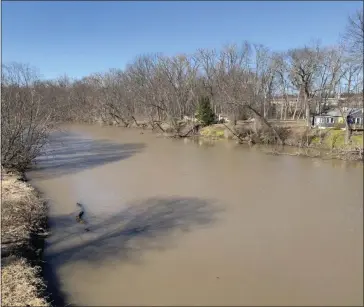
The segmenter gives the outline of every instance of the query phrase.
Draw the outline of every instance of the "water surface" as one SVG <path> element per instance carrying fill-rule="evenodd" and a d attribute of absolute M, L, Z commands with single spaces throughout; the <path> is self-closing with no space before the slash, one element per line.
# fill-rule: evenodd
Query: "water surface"
<path fill-rule="evenodd" d="M 104 127 L 75 125 L 55 134 L 48 151 L 52 155 L 39 159 L 36 170 L 29 173 L 32 181 L 50 201 L 50 221 L 53 235 L 47 241 L 46 255 L 49 276 L 53 274 L 68 303 L 79 305 L 334 305 L 363 305 L 363 169 L 361 164 L 327 161 L 287 156 L 273 156 L 226 141 L 209 144 L 159 138 L 147 131 L 141 135 L 139 130 Z M 85 216 L 90 232 L 85 232 L 85 225 L 76 224 L 75 217 L 79 209 L 75 202 L 82 202 L 86 211 Z"/>

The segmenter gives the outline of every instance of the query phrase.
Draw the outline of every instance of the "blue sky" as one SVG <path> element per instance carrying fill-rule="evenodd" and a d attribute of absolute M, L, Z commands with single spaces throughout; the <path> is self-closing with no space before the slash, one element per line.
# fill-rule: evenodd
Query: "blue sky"
<path fill-rule="evenodd" d="M 192 52 L 199 48 L 218 48 L 227 43 L 240 43 L 245 40 L 256 43 L 261 43 L 277 51 L 301 46 L 318 37 L 324 45 L 332 45 L 337 43 L 339 35 L 345 28 L 347 16 L 363 6 L 362 2 L 338 1 L 279 2 L 272 1 L 268 2 L 258 1 L 253 2 L 201 1 L 119 2 L 95 1 L 91 2 L 59 1 L 22 2 L 2 2 L 2 57 L 3 63 L 14 61 L 27 63 L 38 68 L 45 78 L 54 78 L 65 73 L 73 77 L 81 77 L 91 73 L 105 71 L 111 68 L 122 68 L 138 54 L 160 52 L 169 55 Z"/>

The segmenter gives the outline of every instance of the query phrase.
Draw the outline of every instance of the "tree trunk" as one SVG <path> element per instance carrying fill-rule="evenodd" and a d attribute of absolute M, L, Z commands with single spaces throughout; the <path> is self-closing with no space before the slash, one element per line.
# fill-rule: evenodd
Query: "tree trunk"
<path fill-rule="evenodd" d="M 340 112 L 343 119 L 345 123 L 345 129 L 346 127 L 345 136 L 345 145 L 348 145 L 350 141 L 352 132 L 352 128 L 350 123 L 348 122 L 348 118 L 347 118 L 349 114 L 345 111 L 344 110 L 343 108 L 339 107 Z"/>
<path fill-rule="evenodd" d="M 351 125 L 348 122 L 344 117 L 346 130 L 345 133 L 345 145 L 348 145 L 350 142 L 351 137 L 352 133 Z"/>
<path fill-rule="evenodd" d="M 309 103 L 306 103 L 306 124 L 309 129 L 311 128 L 311 124 L 310 111 Z"/>
<path fill-rule="evenodd" d="M 292 120 L 295 120 L 296 115 L 298 107 L 298 100 L 295 105 L 295 108 L 293 113 Z"/>
<path fill-rule="evenodd" d="M 284 107 L 284 120 L 288 119 L 287 118 L 287 111 L 289 106 L 287 102 Z"/>

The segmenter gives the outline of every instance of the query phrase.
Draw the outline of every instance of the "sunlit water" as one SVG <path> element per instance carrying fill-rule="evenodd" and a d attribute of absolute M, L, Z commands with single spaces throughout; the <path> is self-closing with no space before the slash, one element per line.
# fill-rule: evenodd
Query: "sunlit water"
<path fill-rule="evenodd" d="M 141 135 L 140 131 L 112 127 L 82 126 L 71 126 L 65 131 L 56 133 L 48 150 L 51 155 L 39 159 L 36 170 L 29 174 L 33 182 L 49 200 L 52 236 L 47 240 L 46 257 L 48 274 L 59 289 L 64 293 L 67 303 L 78 305 L 315 305 L 363 305 L 363 169 L 361 164 L 286 156 L 274 156 L 240 146 L 230 141 L 220 141 L 213 144 L 159 138 L 147 131 Z M 84 204 L 86 225 L 76 223 L 75 217 L 79 211 L 76 202 Z"/>

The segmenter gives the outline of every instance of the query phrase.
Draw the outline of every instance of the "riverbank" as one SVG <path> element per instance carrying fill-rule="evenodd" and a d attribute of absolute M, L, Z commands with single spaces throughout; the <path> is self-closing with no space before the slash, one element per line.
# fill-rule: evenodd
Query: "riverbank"
<path fill-rule="evenodd" d="M 3 306 L 51 306 L 46 294 L 46 286 L 42 276 L 42 257 L 47 226 L 47 209 L 45 201 L 41 199 L 39 195 L 34 188 L 27 184 L 23 176 L 16 173 L 8 173 L 2 170 L 1 178 L 2 190 L 1 188 L 2 208 L 1 246 L 2 268 L 1 275 L 2 279 L 1 296 Z"/>
<path fill-rule="evenodd" d="M 318 129 L 308 129 L 305 126 L 280 124 L 271 123 L 275 133 L 271 130 L 267 128 L 255 127 L 253 122 L 241 122 L 234 126 L 230 124 L 215 124 L 197 129 L 193 129 L 194 125 L 185 122 L 181 122 L 180 129 L 176 130 L 166 123 L 161 123 L 153 127 L 149 125 L 145 120 L 139 123 L 130 125 L 130 128 L 143 129 L 148 129 L 153 131 L 157 131 L 160 136 L 167 137 L 177 137 L 181 138 L 188 137 L 195 137 L 210 140 L 214 140 L 225 139 L 234 140 L 241 144 L 258 145 L 267 145 L 272 146 L 272 151 L 267 153 L 280 154 L 286 154 L 280 150 L 277 150 L 276 146 L 284 147 L 297 148 L 297 153 L 291 155 L 314 157 L 321 157 L 325 159 L 337 159 L 355 161 L 363 161 L 363 132 L 355 132 L 351 137 L 350 144 L 345 144 L 345 131 L 340 129 L 328 129 L 324 130 Z M 105 125 L 115 125 L 115 123 L 109 123 Z M 312 151 L 317 151 L 313 155 Z"/>
<path fill-rule="evenodd" d="M 235 140 L 241 143 L 261 145 L 278 145 L 296 147 L 300 150 L 298 155 L 305 155 L 306 151 L 308 156 L 312 156 L 308 152 L 314 150 L 318 152 L 314 157 L 320 157 L 323 150 L 325 159 L 329 158 L 333 159 L 354 160 L 363 160 L 363 132 L 355 133 L 351 136 L 351 140 L 350 144 L 345 144 L 345 131 L 338 129 L 326 129 L 328 130 L 313 129 L 307 130 L 307 127 L 284 127 L 278 126 L 274 127 L 281 140 L 280 145 L 276 136 L 272 131 L 261 129 L 256 130 L 252 127 L 242 125 L 233 127 L 222 124 L 215 124 L 201 129 L 199 133 L 200 137 L 212 139 L 230 139 Z M 272 153 L 279 154 L 276 148 L 272 148 Z"/>

